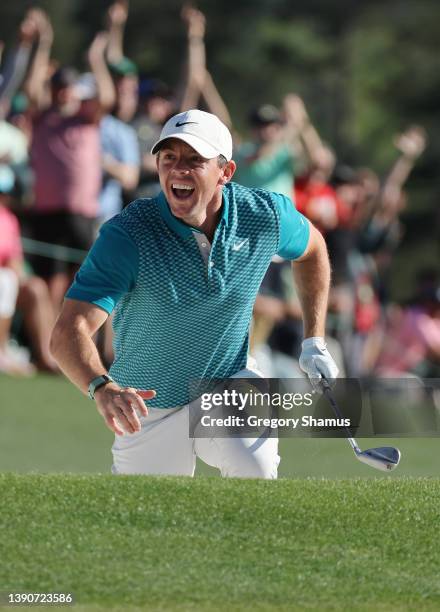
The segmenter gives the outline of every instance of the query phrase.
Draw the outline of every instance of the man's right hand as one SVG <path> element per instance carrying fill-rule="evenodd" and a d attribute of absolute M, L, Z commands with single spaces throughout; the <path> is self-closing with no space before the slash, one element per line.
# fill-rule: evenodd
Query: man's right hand
<path fill-rule="evenodd" d="M 148 416 L 148 410 L 143 400 L 153 399 L 156 395 L 155 390 L 138 390 L 134 388 L 122 388 L 116 383 L 109 383 L 95 390 L 95 399 L 98 412 L 100 413 L 109 429 L 118 435 L 131 434 L 141 431 L 141 424 L 138 416 Z"/>
<path fill-rule="evenodd" d="M 127 20 L 128 16 L 128 0 L 118 0 L 109 7 L 107 14 L 108 21 L 110 26 L 115 26 L 117 27 L 124 26 Z"/>
<path fill-rule="evenodd" d="M 407 157 L 411 159 L 415 159 L 421 155 L 426 146 L 427 139 L 426 132 L 423 127 L 416 125 L 410 127 L 404 132 L 395 138 L 395 146 Z"/>
<path fill-rule="evenodd" d="M 40 42 L 45 44 L 51 46 L 53 41 L 53 30 L 50 19 L 48 15 L 44 10 L 37 8 L 31 8 L 28 12 L 25 19 L 30 19 L 35 25 L 40 38 Z"/>
<path fill-rule="evenodd" d="M 188 38 L 199 38 L 203 39 L 205 35 L 206 19 L 203 13 L 199 10 L 188 4 L 185 4 L 182 9 L 181 14 L 182 19 L 186 22 L 188 30 Z"/>

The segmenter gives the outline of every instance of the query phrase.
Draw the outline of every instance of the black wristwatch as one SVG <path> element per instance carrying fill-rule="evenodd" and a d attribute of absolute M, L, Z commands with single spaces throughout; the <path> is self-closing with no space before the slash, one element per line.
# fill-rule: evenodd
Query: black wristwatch
<path fill-rule="evenodd" d="M 94 378 L 90 383 L 88 387 L 88 394 L 90 398 L 90 399 L 94 400 L 95 398 L 95 394 L 96 390 L 105 385 L 109 383 L 115 381 L 108 375 L 101 375 L 101 376 Z"/>

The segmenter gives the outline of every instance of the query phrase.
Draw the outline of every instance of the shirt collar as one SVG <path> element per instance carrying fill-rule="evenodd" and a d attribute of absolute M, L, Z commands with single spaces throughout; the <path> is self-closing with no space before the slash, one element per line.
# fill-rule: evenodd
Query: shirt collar
<path fill-rule="evenodd" d="M 226 184 L 223 188 L 222 193 L 222 214 L 221 219 L 227 227 L 228 226 L 229 212 L 229 201 L 227 185 Z"/>
<path fill-rule="evenodd" d="M 157 201 L 158 199 L 159 210 L 162 217 L 168 227 L 183 238 L 187 238 L 192 235 L 192 231 L 199 231 L 194 228 L 192 228 L 181 221 L 172 214 L 165 196 L 163 192 L 161 191 L 158 196 Z"/>
<path fill-rule="evenodd" d="M 163 219 L 170 229 L 175 232 L 183 238 L 188 238 L 194 232 L 200 233 L 200 230 L 189 226 L 174 216 L 170 209 L 164 193 L 161 191 L 157 198 L 160 213 Z M 223 187 L 222 198 L 222 214 L 220 220 L 224 222 L 227 227 L 228 221 L 229 204 L 227 190 Z"/>

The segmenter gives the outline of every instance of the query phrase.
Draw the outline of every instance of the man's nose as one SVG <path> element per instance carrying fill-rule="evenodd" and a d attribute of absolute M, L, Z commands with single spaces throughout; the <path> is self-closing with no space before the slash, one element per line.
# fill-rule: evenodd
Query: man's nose
<path fill-rule="evenodd" d="M 190 166 L 186 160 L 184 159 L 178 159 L 175 164 L 174 169 L 179 172 L 187 174 L 190 170 Z"/>

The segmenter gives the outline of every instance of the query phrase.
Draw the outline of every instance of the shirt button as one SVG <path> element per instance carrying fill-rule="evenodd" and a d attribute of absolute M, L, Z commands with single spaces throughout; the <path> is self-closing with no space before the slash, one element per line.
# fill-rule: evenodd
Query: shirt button
<path fill-rule="evenodd" d="M 206 247 L 207 245 L 207 243 L 206 242 L 202 242 L 201 245 L 202 247 Z"/>
<path fill-rule="evenodd" d="M 215 264 L 214 263 L 212 260 L 210 263 L 209 261 L 209 265 L 212 269 L 213 268 Z"/>

